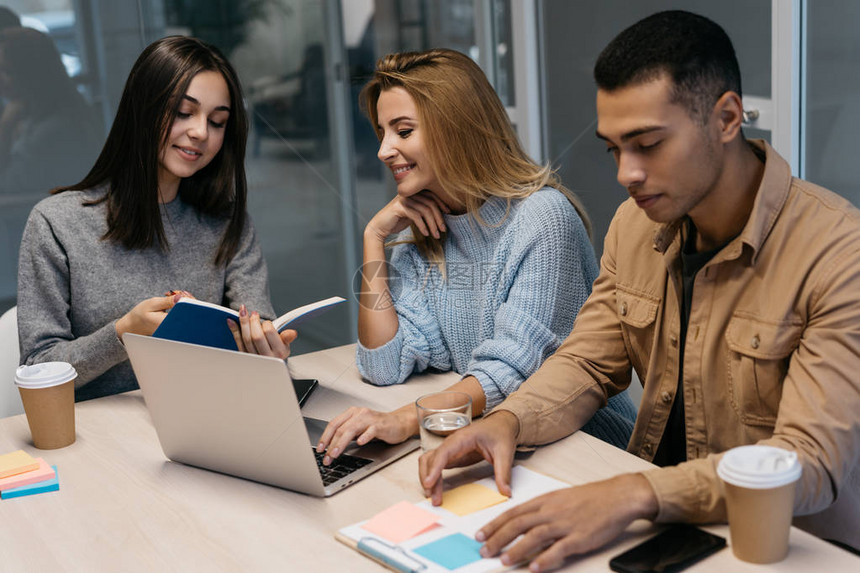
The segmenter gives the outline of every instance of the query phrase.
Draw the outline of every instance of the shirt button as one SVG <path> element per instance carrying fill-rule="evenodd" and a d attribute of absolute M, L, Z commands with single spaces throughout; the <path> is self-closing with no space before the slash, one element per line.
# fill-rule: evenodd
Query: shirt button
<path fill-rule="evenodd" d="M 665 403 L 670 403 L 672 400 L 672 395 L 668 392 L 663 392 L 661 396 L 662 401 Z"/>
<path fill-rule="evenodd" d="M 646 442 L 645 444 L 644 442 L 642 449 L 645 454 L 650 455 L 652 451 L 652 447 L 650 443 Z"/>
<path fill-rule="evenodd" d="M 678 339 L 676 335 L 672 334 L 669 338 L 670 342 L 673 347 L 677 347 L 678 343 Z"/>
<path fill-rule="evenodd" d="M 759 335 L 755 334 L 752 338 L 750 343 L 752 348 L 754 349 L 758 349 L 760 345 L 760 339 Z"/>
<path fill-rule="evenodd" d="M 627 303 L 626 302 L 622 302 L 620 309 L 620 313 L 622 316 L 626 316 L 628 311 Z"/>

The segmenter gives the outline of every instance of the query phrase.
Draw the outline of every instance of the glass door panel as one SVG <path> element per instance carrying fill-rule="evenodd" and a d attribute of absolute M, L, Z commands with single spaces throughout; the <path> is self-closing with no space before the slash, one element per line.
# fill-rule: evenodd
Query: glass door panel
<path fill-rule="evenodd" d="M 846 197 L 856 205 L 860 205 L 860 167 L 854 149 L 857 129 L 860 124 L 860 37 L 860 4 L 850 0 L 818 0 L 807 3 L 807 36 L 805 126 L 805 177 Z"/>
<path fill-rule="evenodd" d="M 251 127 L 246 155 L 248 186 L 248 211 L 254 223 L 268 266 L 273 306 L 278 313 L 336 294 L 351 299 L 344 261 L 344 237 L 341 228 L 341 202 L 332 162 L 325 52 L 326 34 L 324 3 L 313 0 L 240 1 L 218 1 L 216 10 L 211 0 L 166 0 L 163 4 L 165 29 L 153 30 L 156 37 L 172 33 L 190 34 L 216 45 L 231 60 L 242 82 Z M 356 337 L 349 323 L 349 306 L 343 305 L 303 325 L 292 350 L 296 354 L 351 342 Z M 150 2 L 150 10 L 162 9 L 159 2 Z"/>
<path fill-rule="evenodd" d="M 478 51 L 476 37 L 476 2 L 472 0 L 375 0 L 377 1 L 343 2 L 343 22 L 350 78 L 355 171 L 356 175 L 359 238 L 369 219 L 395 195 L 394 179 L 377 158 L 378 142 L 374 131 L 359 107 L 358 96 L 362 87 L 372 75 L 376 60 L 386 54 L 402 51 L 416 51 L 439 47 L 454 49 L 477 59 Z"/>
<path fill-rule="evenodd" d="M 602 251 L 602 241 L 617 206 L 627 198 L 627 192 L 617 183 L 614 163 L 594 134 L 596 127 L 595 96 L 596 91 L 592 75 L 593 64 L 602 49 L 617 34 L 636 21 L 660 10 L 683 9 L 702 14 L 721 24 L 732 38 L 741 66 L 743 93 L 767 99 L 771 94 L 771 4 L 769 0 L 734 0 L 716 3 L 705 0 L 674 1 L 650 0 L 632 3 L 621 0 L 613 0 L 596 3 L 583 0 L 545 0 L 541 2 L 542 18 L 545 117 L 546 159 L 558 168 L 564 182 L 583 200 L 594 225 L 594 242 L 598 256 Z M 750 136 L 759 137 L 768 133 L 750 132 Z"/>

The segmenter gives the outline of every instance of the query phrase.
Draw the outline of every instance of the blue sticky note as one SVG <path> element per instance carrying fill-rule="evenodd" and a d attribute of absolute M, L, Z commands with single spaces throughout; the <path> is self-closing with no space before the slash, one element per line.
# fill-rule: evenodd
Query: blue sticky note
<path fill-rule="evenodd" d="M 53 478 L 43 481 L 7 490 L 0 492 L 1 499 L 7 499 L 32 495 L 59 490 L 59 486 L 58 475 L 56 466 L 52 466 L 55 474 Z"/>
<path fill-rule="evenodd" d="M 450 570 L 456 569 L 482 559 L 479 550 L 482 544 L 460 533 L 455 533 L 412 550 L 418 554 L 429 559 Z"/>

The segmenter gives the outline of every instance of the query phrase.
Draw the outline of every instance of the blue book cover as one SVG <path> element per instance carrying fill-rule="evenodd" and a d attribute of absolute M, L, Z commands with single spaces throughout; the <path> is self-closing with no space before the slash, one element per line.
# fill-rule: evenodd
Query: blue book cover
<path fill-rule="evenodd" d="M 183 297 L 173 307 L 153 334 L 154 337 L 231 350 L 237 350 L 237 346 L 227 323 L 228 318 L 238 322 L 238 311 L 211 303 Z M 272 321 L 275 328 L 280 332 L 286 329 L 295 327 L 308 319 L 318 315 L 345 301 L 343 297 L 332 297 L 294 309 Z"/>

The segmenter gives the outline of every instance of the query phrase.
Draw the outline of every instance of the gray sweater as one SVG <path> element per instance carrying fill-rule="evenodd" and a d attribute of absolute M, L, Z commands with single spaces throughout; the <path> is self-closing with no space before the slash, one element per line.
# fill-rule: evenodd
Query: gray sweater
<path fill-rule="evenodd" d="M 106 231 L 106 205 L 84 206 L 82 202 L 99 197 L 104 190 L 67 191 L 44 199 L 35 206 L 28 219 L 21 244 L 18 277 L 18 330 L 22 365 L 50 361 L 67 361 L 77 369 L 76 396 L 77 401 L 133 390 L 138 387 L 124 347 L 116 336 L 115 322 L 143 299 L 162 295 L 169 290 L 187 290 L 199 299 L 238 308 L 241 303 L 265 317 L 274 316 L 269 296 L 267 268 L 250 219 L 246 224 L 237 253 L 226 266 L 215 266 L 213 261 L 228 221 L 202 215 L 179 199 L 162 206 L 162 219 L 170 250 L 163 252 L 155 247 L 139 250 L 130 250 L 117 243 L 100 239 Z"/>

